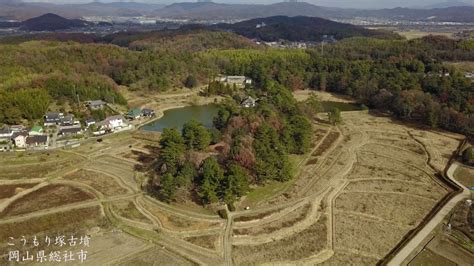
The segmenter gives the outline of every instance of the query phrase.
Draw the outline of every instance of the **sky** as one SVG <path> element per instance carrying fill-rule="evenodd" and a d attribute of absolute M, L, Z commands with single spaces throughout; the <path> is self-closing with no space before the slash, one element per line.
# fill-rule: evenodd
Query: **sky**
<path fill-rule="evenodd" d="M 304 0 L 307 2 L 318 5 L 335 7 L 354 8 L 381 8 L 404 7 L 418 7 L 427 6 L 440 3 L 448 2 L 452 3 L 463 2 L 474 6 L 474 0 Z M 278 0 L 213 0 L 218 3 L 259 3 L 264 4 L 282 2 Z M 85 3 L 94 1 L 92 0 L 23 0 L 26 2 L 46 2 L 63 4 L 64 3 Z M 175 2 L 193 2 L 196 0 L 185 0 L 187 1 L 179 0 L 174 1 L 172 0 L 134 0 L 137 2 L 142 2 L 162 4 L 167 4 Z M 119 2 L 121 1 L 126 2 L 129 0 L 99 0 L 102 2 Z"/>

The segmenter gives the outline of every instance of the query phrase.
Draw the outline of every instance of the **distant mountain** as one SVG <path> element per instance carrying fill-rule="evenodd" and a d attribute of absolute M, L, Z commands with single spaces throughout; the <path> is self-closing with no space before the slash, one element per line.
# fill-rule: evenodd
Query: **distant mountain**
<path fill-rule="evenodd" d="M 286 2 L 267 5 L 247 4 L 224 4 L 209 2 L 199 2 L 193 3 L 189 2 L 187 3 L 178 3 L 172 4 L 156 11 L 154 14 L 164 18 L 190 19 L 201 20 L 210 19 L 214 20 L 229 19 L 248 19 L 273 16 L 316 16 L 320 17 L 325 16 L 328 12 L 333 13 L 336 9 L 322 7 L 303 2 L 290 3 Z"/>
<path fill-rule="evenodd" d="M 365 29 L 365 28 L 349 24 L 340 23 L 320 18 L 300 16 L 294 17 L 278 16 L 262 18 L 249 20 L 233 24 L 218 24 L 209 27 L 218 30 L 231 31 L 251 39 L 259 39 L 265 41 L 276 41 L 280 40 L 297 41 L 320 41 L 324 39 L 323 35 L 332 36 L 338 40 L 345 38 L 360 36 L 369 37 L 398 38 L 396 34 L 385 32 Z"/>
<path fill-rule="evenodd" d="M 103 3 L 95 2 L 84 4 L 65 4 L 63 5 L 57 4 L 36 2 L 32 3 L 17 1 L 10 1 L 0 1 L 0 18 L 7 19 L 23 20 L 49 13 L 53 13 L 68 18 L 79 18 L 85 16 L 140 16 L 149 14 L 158 9 L 164 7 L 164 5 L 129 2 L 121 2 Z"/>
<path fill-rule="evenodd" d="M 420 8 L 427 9 L 446 8 L 452 7 L 467 6 L 474 6 L 474 3 L 470 3 L 462 1 L 448 1 L 446 2 L 442 2 L 434 4 L 423 6 Z M 421 7 L 416 7 L 419 8 Z"/>
<path fill-rule="evenodd" d="M 318 6 L 303 2 L 290 3 L 288 2 L 265 5 L 261 4 L 227 4 L 208 2 L 191 2 L 177 3 L 166 6 L 151 4 L 131 2 L 124 2 L 102 3 L 96 2 L 85 4 L 69 4 L 63 5 L 47 3 L 29 3 L 9 0 L 0 2 L 0 18 L 7 20 L 10 19 L 23 20 L 49 13 L 53 13 L 68 18 L 80 18 L 84 16 L 158 16 L 164 18 L 199 20 L 243 20 L 263 17 L 280 16 L 301 16 L 320 17 L 328 19 L 338 18 L 343 19 L 350 19 L 360 17 L 372 17 L 386 19 L 420 21 L 441 21 L 464 22 L 474 22 L 474 7 L 444 7 L 449 4 L 439 4 L 440 8 L 424 9 L 397 8 L 391 9 L 368 10 L 333 8 Z M 453 2 L 457 5 L 462 3 Z"/>
<path fill-rule="evenodd" d="M 391 9 L 371 10 L 362 10 L 355 12 L 354 16 L 361 17 L 374 17 L 388 19 L 399 20 L 422 21 L 454 22 L 474 22 L 474 7 L 467 7 L 453 7 L 433 9 L 420 9 L 398 8 Z"/>
<path fill-rule="evenodd" d="M 20 28 L 24 30 L 33 31 L 51 31 L 64 30 L 68 29 L 85 27 L 90 25 L 92 23 L 77 19 L 67 19 L 62 17 L 55 14 L 48 13 L 44 15 L 24 21 L 21 24 Z"/>
<path fill-rule="evenodd" d="M 474 22 L 474 7 L 453 7 L 433 9 L 416 9 L 402 8 L 371 10 L 332 8 L 318 6 L 303 2 L 290 3 L 288 2 L 265 5 L 224 4 L 208 2 L 200 3 L 175 3 L 158 10 L 152 14 L 165 18 L 205 20 L 211 20 L 234 19 L 239 20 L 275 16 L 303 16 L 320 17 L 329 19 L 334 18 L 340 18 L 347 19 L 359 17 L 371 17 L 393 19 L 399 20 L 426 21 Z"/>

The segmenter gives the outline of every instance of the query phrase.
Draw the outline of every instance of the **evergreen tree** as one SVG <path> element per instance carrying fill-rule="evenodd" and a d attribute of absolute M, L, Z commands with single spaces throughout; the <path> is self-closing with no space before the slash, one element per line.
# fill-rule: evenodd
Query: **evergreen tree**
<path fill-rule="evenodd" d="M 340 111 L 338 108 L 334 108 L 328 113 L 329 121 L 330 123 L 334 125 L 338 124 L 342 122 L 342 119 Z"/>
<path fill-rule="evenodd" d="M 217 161 L 215 157 L 210 157 L 203 161 L 202 167 L 201 184 L 200 183 L 198 194 L 201 198 L 204 203 L 216 203 L 219 199 L 218 195 L 221 183 L 224 177 L 224 172 L 223 170 Z"/>
<path fill-rule="evenodd" d="M 182 131 L 182 135 L 185 143 L 188 149 L 202 150 L 209 146 L 211 142 L 211 136 L 209 132 L 203 125 L 199 123 L 192 119 L 191 121 L 184 124 Z"/>
<path fill-rule="evenodd" d="M 198 86 L 198 82 L 195 76 L 191 75 L 189 75 L 186 79 L 184 83 L 184 84 L 186 88 L 194 88 Z"/>

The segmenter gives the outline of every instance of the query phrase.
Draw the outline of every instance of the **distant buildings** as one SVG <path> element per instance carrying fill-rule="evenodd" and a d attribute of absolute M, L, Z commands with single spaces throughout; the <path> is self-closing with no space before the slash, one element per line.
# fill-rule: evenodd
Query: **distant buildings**
<path fill-rule="evenodd" d="M 90 100 L 92 101 L 88 101 L 84 104 L 91 110 L 99 110 L 103 109 L 106 103 L 104 101 L 100 100 Z"/>
<path fill-rule="evenodd" d="M 231 85 L 235 85 L 239 87 L 243 87 L 247 85 L 251 85 L 253 83 L 252 79 L 248 78 L 245 76 L 222 76 L 222 75 L 215 78 L 215 81 L 226 84 Z"/>
<path fill-rule="evenodd" d="M 47 148 L 48 144 L 48 136 L 44 135 L 37 135 L 33 136 L 28 136 L 26 139 L 26 144 L 28 147 L 35 148 Z"/>
<path fill-rule="evenodd" d="M 40 126 L 33 126 L 30 130 L 28 134 L 31 136 L 36 136 L 43 135 L 43 131 L 44 131 L 42 127 Z"/>
<path fill-rule="evenodd" d="M 91 118 L 87 119 L 86 118 L 85 123 L 86 127 L 89 128 L 91 126 L 96 124 L 96 123 L 95 119 Z"/>
<path fill-rule="evenodd" d="M 18 132 L 13 135 L 12 138 L 14 143 L 16 147 L 21 149 L 26 148 L 26 138 L 28 137 L 28 133 L 25 131 L 21 131 L 23 132 Z"/>
<path fill-rule="evenodd" d="M 114 131 L 121 128 L 126 126 L 124 118 L 120 115 L 115 115 L 117 116 L 112 116 L 108 117 L 104 120 L 99 123 L 97 123 L 98 127 L 101 128 L 111 131 Z"/>
<path fill-rule="evenodd" d="M 155 115 L 155 111 L 151 109 L 143 109 L 141 112 L 142 116 L 145 117 L 154 117 Z"/>
<path fill-rule="evenodd" d="M 140 108 L 134 108 L 130 110 L 129 111 L 126 115 L 127 118 L 131 120 L 135 120 L 140 118 L 142 116 L 142 112 Z"/>
<path fill-rule="evenodd" d="M 245 108 L 253 108 L 257 106 L 257 99 L 254 98 L 250 96 L 248 96 L 242 101 L 241 105 Z"/>
<path fill-rule="evenodd" d="M 45 126 L 49 126 L 58 125 L 61 121 L 62 118 L 64 118 L 64 114 L 59 112 L 48 112 L 44 117 L 44 124 Z"/>
<path fill-rule="evenodd" d="M 9 141 L 13 134 L 13 132 L 10 128 L 5 126 L 6 127 L 0 128 L 0 142 L 2 142 Z"/>
<path fill-rule="evenodd" d="M 155 112 L 154 110 L 145 108 L 146 109 L 134 108 L 128 111 L 126 115 L 126 118 L 130 120 L 136 120 L 142 117 L 153 117 L 155 116 Z"/>

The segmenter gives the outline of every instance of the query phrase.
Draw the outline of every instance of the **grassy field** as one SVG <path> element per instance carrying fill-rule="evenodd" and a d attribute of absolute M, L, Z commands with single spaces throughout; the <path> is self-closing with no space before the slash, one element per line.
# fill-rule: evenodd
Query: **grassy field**
<path fill-rule="evenodd" d="M 9 198 L 15 195 L 19 192 L 29 188 L 33 187 L 39 183 L 26 183 L 24 184 L 16 184 L 4 185 L 0 185 L 0 199 L 4 199 Z"/>
<path fill-rule="evenodd" d="M 260 226 L 253 226 L 246 228 L 236 229 L 232 230 L 234 235 L 252 235 L 267 234 L 272 233 L 279 230 L 283 228 L 288 228 L 305 219 L 311 207 L 312 206 L 308 204 L 294 210 L 283 217 L 282 218 L 272 222 L 264 224 Z"/>
<path fill-rule="evenodd" d="M 206 236 L 201 236 L 191 237 L 185 238 L 185 240 L 195 245 L 205 248 L 213 250 L 216 249 L 216 244 L 218 240 L 219 236 L 220 235 L 204 235 Z"/>
<path fill-rule="evenodd" d="M 237 265 L 244 265 L 265 263 L 269 263 L 277 261 L 292 261 L 308 257 L 322 250 L 325 246 L 326 242 L 321 240 L 326 238 L 327 231 L 326 224 L 326 217 L 322 216 L 319 221 L 308 228 L 287 238 L 280 240 L 260 245 L 238 246 L 233 246 L 233 262 Z"/>
<path fill-rule="evenodd" d="M 46 215 L 18 222 L 0 224 L 0 239 L 8 239 L 8 237 L 14 237 L 18 238 L 22 236 L 30 236 L 41 233 L 43 234 L 50 233 L 71 233 L 80 232 L 88 228 L 95 226 L 106 226 L 106 222 L 101 214 L 100 207 L 90 207 L 88 208 L 78 209 Z"/>
<path fill-rule="evenodd" d="M 122 195 L 128 193 L 128 190 L 119 185 L 116 180 L 112 177 L 104 174 L 86 170 L 81 169 L 73 173 L 67 175 L 62 178 L 68 180 L 76 181 L 90 186 L 94 189 L 106 196 Z"/>
<path fill-rule="evenodd" d="M 458 62 L 446 62 L 446 64 L 451 65 L 457 68 L 462 71 L 469 72 L 474 72 L 474 62 L 470 61 L 462 61 Z"/>
<path fill-rule="evenodd" d="M 424 249 L 412 262 L 409 263 L 410 266 L 448 266 L 452 265 L 453 266 L 457 265 L 457 264 L 433 252 L 428 249 Z"/>
<path fill-rule="evenodd" d="M 133 220 L 145 223 L 151 223 L 151 221 L 139 211 L 135 205 L 132 201 L 119 201 L 121 202 L 116 202 L 112 204 L 112 208 L 117 215 Z"/>
<path fill-rule="evenodd" d="M 453 38 L 453 32 L 429 32 L 414 30 L 410 30 L 412 31 L 399 31 L 395 32 L 406 38 L 409 40 L 414 39 L 416 39 L 431 35 L 440 36 L 444 36 L 449 38 Z"/>
<path fill-rule="evenodd" d="M 474 169 L 466 167 L 463 167 L 461 164 L 456 170 L 454 174 L 454 178 L 458 181 L 465 186 L 469 188 L 472 187 L 474 187 Z"/>
<path fill-rule="evenodd" d="M 48 185 L 26 195 L 9 205 L 0 215 L 0 217 L 5 217 L 14 216 L 56 207 L 92 199 L 95 197 L 92 194 L 75 187 L 60 185 Z"/>

